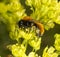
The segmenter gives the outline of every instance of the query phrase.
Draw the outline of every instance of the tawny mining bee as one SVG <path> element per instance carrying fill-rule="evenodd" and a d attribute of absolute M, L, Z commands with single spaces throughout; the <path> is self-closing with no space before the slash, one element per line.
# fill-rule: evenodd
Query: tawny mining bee
<path fill-rule="evenodd" d="M 38 36 L 42 36 L 44 33 L 44 28 L 43 24 L 42 24 L 39 22 L 35 20 L 28 16 L 25 17 L 18 22 L 19 29 L 20 28 L 24 27 L 24 29 L 25 29 L 29 27 L 32 28 L 30 27 L 36 26 L 34 27 L 39 29 L 37 31 L 36 29 L 36 33 Z"/>

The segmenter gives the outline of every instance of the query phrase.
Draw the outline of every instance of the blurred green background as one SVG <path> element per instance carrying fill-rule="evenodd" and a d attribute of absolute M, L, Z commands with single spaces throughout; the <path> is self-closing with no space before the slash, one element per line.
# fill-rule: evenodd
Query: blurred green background
<path fill-rule="evenodd" d="M 14 44 L 16 41 L 10 39 L 9 37 L 9 33 L 8 33 L 6 25 L 4 23 L 0 23 L 0 55 L 1 57 L 5 57 L 9 54 L 11 54 L 11 52 L 7 49 L 7 45 L 12 44 Z"/>

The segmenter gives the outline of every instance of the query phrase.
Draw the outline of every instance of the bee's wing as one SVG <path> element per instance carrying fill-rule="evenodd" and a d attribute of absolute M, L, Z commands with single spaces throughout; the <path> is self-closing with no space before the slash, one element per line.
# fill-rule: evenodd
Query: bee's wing
<path fill-rule="evenodd" d="M 38 27 L 40 30 L 41 37 L 44 33 L 44 28 L 43 24 L 39 23 L 41 22 L 34 21 L 34 22 Z"/>

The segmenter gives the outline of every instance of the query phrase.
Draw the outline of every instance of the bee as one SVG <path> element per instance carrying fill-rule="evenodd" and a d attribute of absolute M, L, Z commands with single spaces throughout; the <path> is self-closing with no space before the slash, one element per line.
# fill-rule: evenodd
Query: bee
<path fill-rule="evenodd" d="M 39 22 L 35 20 L 28 16 L 26 16 L 18 22 L 18 24 L 19 28 L 23 28 L 26 29 L 27 27 L 31 27 L 29 28 L 34 27 L 36 27 L 33 29 L 38 28 L 36 31 L 36 34 L 39 34 L 37 35 L 42 36 L 44 33 L 44 28 L 43 24 L 42 24 Z"/>

